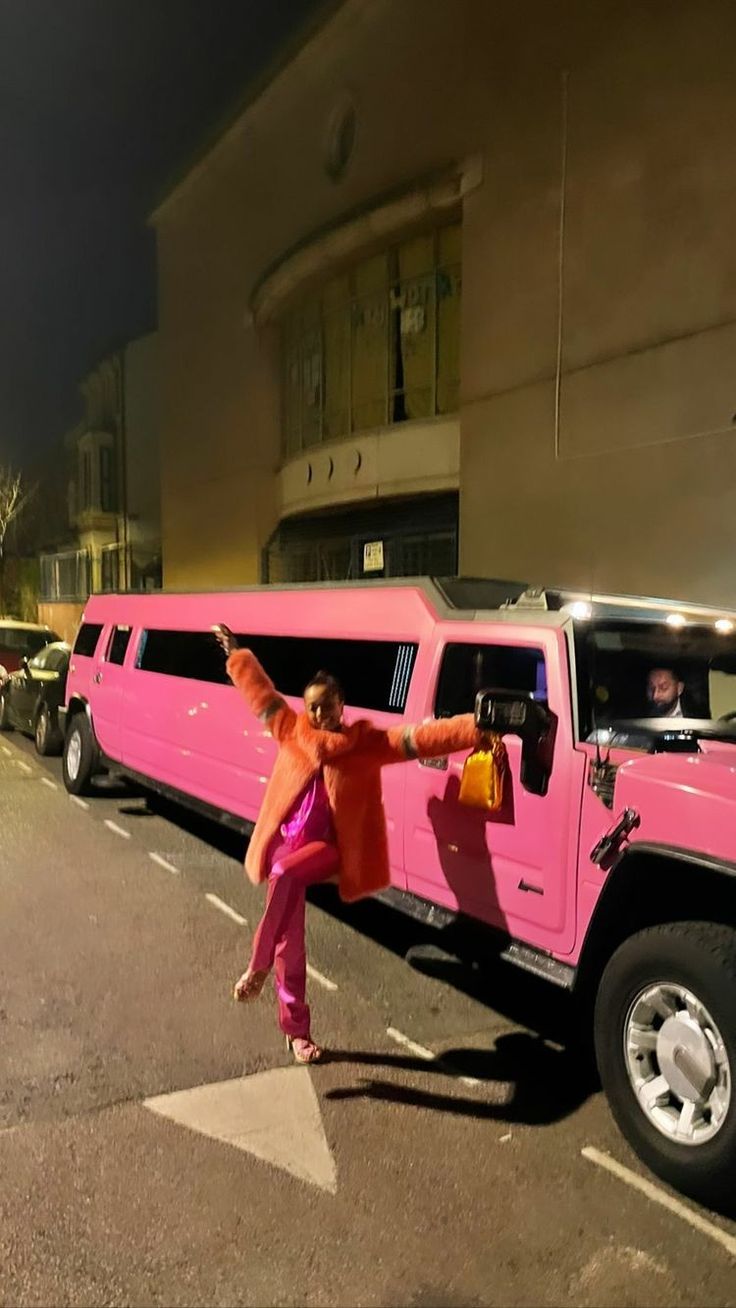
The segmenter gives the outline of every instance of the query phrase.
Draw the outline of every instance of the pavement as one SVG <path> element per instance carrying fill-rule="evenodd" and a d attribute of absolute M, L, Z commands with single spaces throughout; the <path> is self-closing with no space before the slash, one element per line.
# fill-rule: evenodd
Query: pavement
<path fill-rule="evenodd" d="M 307 913 L 314 1031 L 330 1050 L 329 1062 L 307 1069 L 292 1064 L 278 1034 L 272 993 L 247 1007 L 231 1002 L 231 985 L 244 967 L 261 899 L 242 874 L 243 841 L 230 833 L 113 783 L 76 803 L 63 790 L 59 760 L 39 760 L 31 743 L 14 733 L 0 738 L 0 1305 L 405 1305 L 409 1308 L 514 1305 L 736 1305 L 736 1224 L 680 1199 L 649 1175 L 618 1134 L 596 1082 L 585 1037 L 569 997 L 492 959 L 486 943 L 407 920 L 375 901 L 345 909 L 330 888 L 316 892 Z"/>

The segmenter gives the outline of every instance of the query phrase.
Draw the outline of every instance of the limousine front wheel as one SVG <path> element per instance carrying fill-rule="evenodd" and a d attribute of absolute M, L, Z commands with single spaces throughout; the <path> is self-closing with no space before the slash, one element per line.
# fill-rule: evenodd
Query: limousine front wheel
<path fill-rule="evenodd" d="M 77 713 L 72 719 L 68 727 L 65 739 L 63 757 L 63 777 L 66 790 L 71 794 L 80 795 L 87 792 L 98 765 L 98 748 L 91 725 L 85 713 Z"/>
<path fill-rule="evenodd" d="M 733 1203 L 736 1144 L 736 929 L 723 923 L 677 922 L 640 931 L 619 947 L 604 970 L 596 1002 L 596 1052 L 603 1085 L 618 1125 L 642 1159 L 671 1185 L 711 1206 Z"/>

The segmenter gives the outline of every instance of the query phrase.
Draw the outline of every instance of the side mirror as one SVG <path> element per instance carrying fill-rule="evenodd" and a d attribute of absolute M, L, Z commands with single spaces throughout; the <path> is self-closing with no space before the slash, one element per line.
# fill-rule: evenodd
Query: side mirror
<path fill-rule="evenodd" d="M 517 735 L 522 741 L 521 783 L 528 792 L 542 796 L 546 794 L 551 773 L 557 720 L 546 704 L 538 703 L 532 696 L 505 689 L 486 689 L 477 694 L 475 708 L 475 724 L 481 731 L 495 731 L 501 735 Z"/>

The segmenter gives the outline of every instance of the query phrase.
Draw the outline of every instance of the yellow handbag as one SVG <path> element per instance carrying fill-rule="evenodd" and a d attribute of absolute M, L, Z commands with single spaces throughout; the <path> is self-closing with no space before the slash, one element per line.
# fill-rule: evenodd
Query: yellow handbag
<path fill-rule="evenodd" d="M 501 736 L 495 733 L 489 733 L 484 746 L 470 754 L 464 763 L 459 792 L 459 802 L 467 806 L 482 809 L 490 813 L 496 813 L 501 809 L 503 801 L 504 778 L 507 765 L 507 752 Z"/>

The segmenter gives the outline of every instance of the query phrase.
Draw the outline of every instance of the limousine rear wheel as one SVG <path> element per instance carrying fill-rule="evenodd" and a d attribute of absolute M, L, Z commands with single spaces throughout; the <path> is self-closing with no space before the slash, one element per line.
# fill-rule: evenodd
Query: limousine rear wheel
<path fill-rule="evenodd" d="M 97 770 L 99 754 L 93 730 L 86 714 L 80 711 L 72 719 L 68 727 L 64 744 L 63 759 L 63 779 L 66 790 L 71 794 L 80 795 L 88 792 L 92 778 Z"/>
<path fill-rule="evenodd" d="M 604 971 L 596 1001 L 595 1026 L 596 1053 L 603 1086 L 619 1128 L 646 1164 L 675 1188 L 713 1206 L 733 1203 L 733 1179 L 736 1157 L 736 930 L 729 926 L 701 921 L 666 924 L 637 933 L 618 948 Z"/>

